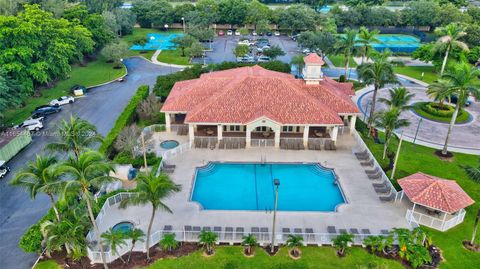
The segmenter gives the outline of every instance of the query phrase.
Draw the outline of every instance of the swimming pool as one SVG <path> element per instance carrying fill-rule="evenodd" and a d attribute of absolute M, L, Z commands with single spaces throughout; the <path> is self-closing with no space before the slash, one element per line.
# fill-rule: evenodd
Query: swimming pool
<path fill-rule="evenodd" d="M 175 50 L 176 48 L 175 44 L 172 41 L 174 38 L 183 36 L 185 34 L 179 33 L 149 33 L 151 34 L 147 34 L 147 38 L 148 42 L 144 45 L 134 45 L 130 47 L 130 50 Z"/>
<path fill-rule="evenodd" d="M 126 221 L 124 222 L 122 222 L 118 223 L 112 227 L 112 231 L 121 231 L 123 233 L 127 233 L 134 228 L 134 224 L 130 222 Z"/>
<path fill-rule="evenodd" d="M 197 168 L 195 176 L 195 181 L 192 193 L 191 200 L 197 202 L 206 210 L 273 210 L 274 204 L 275 188 L 273 184 L 273 179 L 280 179 L 278 202 L 278 211 L 335 211 L 337 206 L 345 202 L 341 189 L 336 183 L 336 177 L 334 171 L 313 163 L 268 163 L 264 164 L 256 163 L 224 163 L 212 162 L 205 166 Z"/>

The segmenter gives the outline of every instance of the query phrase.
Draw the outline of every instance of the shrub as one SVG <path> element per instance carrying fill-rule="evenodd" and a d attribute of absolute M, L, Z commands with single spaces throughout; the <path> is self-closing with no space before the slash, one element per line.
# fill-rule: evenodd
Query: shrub
<path fill-rule="evenodd" d="M 338 81 L 341 82 L 346 82 L 346 78 L 345 75 L 340 75 Z"/>
<path fill-rule="evenodd" d="M 125 126 L 133 121 L 135 116 L 136 109 L 140 102 L 148 97 L 149 93 L 149 87 L 146 85 L 141 85 L 137 90 L 137 91 L 118 118 L 117 119 L 114 126 L 107 135 L 98 151 L 107 156 L 112 152 L 112 146 L 120 132 Z"/>
<path fill-rule="evenodd" d="M 158 75 L 156 83 L 154 87 L 154 91 L 156 95 L 162 97 L 163 101 L 167 97 L 170 91 L 176 82 L 186 80 L 198 78 L 204 71 L 200 65 L 194 65 L 193 67 L 187 68 L 182 71 L 171 74 L 159 76 Z"/>
<path fill-rule="evenodd" d="M 281 72 L 286 73 L 290 73 L 291 71 L 290 65 L 286 63 L 282 62 L 278 60 L 273 60 L 275 61 L 264 62 L 266 63 L 260 63 L 259 65 L 269 70 Z"/>
<path fill-rule="evenodd" d="M 440 108 L 438 103 L 428 102 L 424 102 L 426 103 L 421 103 L 421 109 L 428 113 L 436 116 L 450 118 L 453 114 L 455 109 L 453 106 L 444 104 L 442 109 Z"/>
<path fill-rule="evenodd" d="M 42 243 L 43 237 L 40 228 L 40 224 L 38 224 L 42 222 L 39 222 L 29 227 L 29 228 L 23 235 L 20 239 L 19 243 L 19 247 L 25 252 L 30 253 L 30 252 L 41 253 L 42 249 Z"/>
<path fill-rule="evenodd" d="M 143 155 L 133 158 L 128 152 L 124 151 L 121 152 L 115 156 L 114 161 L 115 163 L 122 164 L 132 164 L 132 166 L 137 168 L 143 166 L 144 164 L 144 160 Z M 158 161 L 159 162 L 160 158 L 159 158 L 153 153 L 148 153 L 146 154 L 147 160 L 147 165 L 156 165 Z"/>

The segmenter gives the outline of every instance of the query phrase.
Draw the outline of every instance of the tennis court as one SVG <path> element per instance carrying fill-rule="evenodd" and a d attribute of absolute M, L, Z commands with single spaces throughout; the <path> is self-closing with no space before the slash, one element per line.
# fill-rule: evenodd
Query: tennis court
<path fill-rule="evenodd" d="M 393 52 L 401 52 L 410 53 L 414 51 L 420 47 L 421 43 L 419 39 L 413 36 L 398 34 L 380 34 L 375 37 L 381 42 L 372 44 L 372 47 L 378 51 L 382 51 L 388 49 Z"/>
<path fill-rule="evenodd" d="M 181 33 L 164 33 L 166 34 L 158 33 L 150 33 L 152 34 L 147 34 L 147 38 L 148 42 L 144 46 L 138 45 L 134 45 L 129 49 L 132 50 L 141 50 L 145 51 L 152 50 L 174 50 L 176 49 L 175 44 L 171 41 L 175 38 L 184 35 Z"/>

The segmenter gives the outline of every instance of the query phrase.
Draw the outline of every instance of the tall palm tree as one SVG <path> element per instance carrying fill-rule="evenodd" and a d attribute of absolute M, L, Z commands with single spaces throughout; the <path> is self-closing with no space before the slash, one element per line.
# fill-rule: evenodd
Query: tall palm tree
<path fill-rule="evenodd" d="M 434 82 L 428 85 L 428 88 L 426 92 L 428 96 L 434 100 L 436 102 L 438 102 L 438 106 L 443 109 L 445 99 L 450 97 L 448 92 L 450 87 L 450 83 L 451 82 L 440 79 L 440 80 Z"/>
<path fill-rule="evenodd" d="M 377 94 L 379 89 L 383 87 L 389 83 L 394 83 L 398 82 L 394 72 L 392 64 L 382 57 L 380 57 L 375 59 L 373 63 L 366 63 L 362 64 L 357 67 L 358 77 L 366 83 L 374 86 L 374 90 L 372 100 L 370 113 L 368 121 L 368 128 L 371 128 L 375 111 L 376 101 Z"/>
<path fill-rule="evenodd" d="M 385 133 L 385 140 L 383 154 L 383 159 L 385 159 L 389 144 L 392 136 L 395 129 L 408 126 L 411 123 L 407 119 L 403 119 L 399 118 L 401 111 L 398 107 L 392 107 L 390 110 L 381 112 L 376 115 L 375 123 L 376 127 L 383 128 Z"/>
<path fill-rule="evenodd" d="M 300 247 L 303 245 L 303 237 L 298 235 L 295 235 L 289 234 L 286 243 L 287 247 L 291 248 L 291 249 L 293 256 L 297 257 L 300 255 L 299 248 Z"/>
<path fill-rule="evenodd" d="M 462 38 L 462 37 L 466 35 L 465 28 L 456 23 L 452 23 L 444 27 L 436 28 L 436 33 L 440 36 L 437 41 L 437 49 L 445 50 L 445 54 L 442 65 L 440 75 L 443 75 L 446 65 L 448 60 L 449 54 L 453 48 L 459 48 L 463 50 L 468 51 L 468 44 L 458 40 Z"/>
<path fill-rule="evenodd" d="M 464 165 L 460 166 L 464 169 L 467 174 L 472 180 L 477 182 L 480 183 L 480 165 L 475 167 L 468 165 L 462 166 Z M 479 163 L 480 164 L 480 161 Z"/>
<path fill-rule="evenodd" d="M 131 258 L 131 255 L 135 246 L 136 243 L 139 242 L 144 242 L 145 232 L 144 234 L 143 230 L 136 228 L 137 229 L 132 229 L 128 231 L 126 235 L 130 239 L 132 244 L 131 246 L 127 260 L 127 263 L 129 263 Z"/>
<path fill-rule="evenodd" d="M 58 167 L 58 174 L 70 179 L 65 184 L 63 195 L 66 196 L 73 194 L 77 195 L 86 202 L 89 217 L 93 227 L 103 263 L 105 269 L 109 269 L 106 262 L 104 250 L 98 227 L 94 217 L 92 204 L 93 202 L 93 196 L 90 190 L 93 188 L 99 189 L 102 185 L 113 181 L 115 179 L 109 176 L 109 172 L 114 171 L 112 164 L 106 160 L 103 155 L 95 151 L 87 151 L 82 153 L 76 158 L 69 157 L 62 165 Z"/>
<path fill-rule="evenodd" d="M 203 230 L 199 235 L 199 242 L 204 246 L 205 246 L 207 256 L 213 254 L 214 250 L 215 242 L 216 244 L 218 236 L 217 234 L 210 231 L 207 231 Z"/>
<path fill-rule="evenodd" d="M 304 66 L 304 59 L 303 55 L 296 55 L 292 57 L 291 61 L 291 65 L 295 65 L 297 70 L 297 74 L 295 75 L 299 76 L 302 72 L 302 70 Z"/>
<path fill-rule="evenodd" d="M 464 106 L 469 96 L 472 95 L 476 97 L 477 99 L 480 98 L 480 82 L 479 78 L 480 74 L 480 70 L 472 66 L 467 63 L 463 63 L 456 65 L 445 73 L 442 77 L 448 85 L 448 96 L 455 95 L 457 96 L 457 100 L 454 112 L 451 119 L 444 145 L 442 152 L 443 155 L 446 155 L 448 151 L 448 144 L 451 132 L 456 121 L 460 108 Z"/>
<path fill-rule="evenodd" d="M 357 32 L 356 30 L 346 28 L 344 34 L 340 36 L 336 46 L 337 48 L 338 53 L 342 53 L 344 55 L 345 59 L 345 76 L 348 81 L 349 75 L 349 71 L 348 73 L 349 68 L 350 60 L 351 55 L 354 53 L 355 49 L 356 40 Z"/>
<path fill-rule="evenodd" d="M 46 146 L 46 149 L 53 151 L 64 152 L 73 152 L 76 158 L 80 156 L 81 152 L 94 146 L 98 143 L 102 141 L 102 137 L 97 133 L 96 127 L 87 121 L 71 115 L 69 121 L 63 120 L 58 128 L 57 132 L 60 139 L 58 142 L 52 143 Z"/>
<path fill-rule="evenodd" d="M 368 60 L 372 48 L 371 44 L 373 43 L 377 43 L 380 41 L 375 37 L 379 34 L 379 30 L 374 30 L 370 31 L 365 27 L 361 26 L 359 30 L 358 37 L 358 41 L 361 45 L 362 59 L 362 63 L 364 62 L 364 58 Z"/>
<path fill-rule="evenodd" d="M 125 199 L 120 204 L 120 208 L 125 208 L 130 205 L 141 205 L 150 204 L 152 207 L 152 211 L 147 231 L 146 245 L 147 249 L 147 260 L 150 260 L 150 251 L 149 253 L 151 231 L 156 212 L 157 210 L 161 209 L 166 212 L 172 213 L 172 210 L 162 201 L 175 193 L 181 191 L 181 186 L 174 183 L 167 175 L 163 173 L 156 177 L 156 171 L 152 171 L 148 174 L 140 173 L 137 179 L 136 195 L 132 195 Z"/>
<path fill-rule="evenodd" d="M 387 105 L 391 108 L 395 107 L 402 111 L 409 109 L 411 106 L 408 105 L 409 101 L 416 95 L 411 93 L 404 87 L 395 87 L 397 88 L 389 89 L 389 97 L 391 98 L 379 98 L 379 101 L 386 104 Z"/>
<path fill-rule="evenodd" d="M 25 168 L 20 171 L 10 183 L 15 186 L 20 186 L 27 190 L 31 198 L 35 199 L 39 192 L 43 192 L 48 196 L 56 217 L 57 221 L 60 221 L 60 217 L 59 210 L 57 209 L 54 195 L 59 193 L 61 189 L 62 181 L 59 177 L 55 175 L 55 165 L 58 161 L 53 157 L 48 156 L 44 157 L 37 155 L 35 161 L 29 162 Z"/>
<path fill-rule="evenodd" d="M 247 255 L 251 255 L 253 251 L 253 250 L 258 244 L 257 239 L 254 235 L 250 234 L 248 235 L 243 237 L 242 245 L 245 247 L 246 253 Z"/>
<path fill-rule="evenodd" d="M 126 240 L 127 238 L 126 234 L 122 231 L 118 230 L 117 231 L 113 231 L 111 227 L 110 229 L 100 235 L 103 240 L 103 244 L 104 243 L 109 246 L 113 253 L 119 255 L 119 257 L 124 264 L 126 263 L 126 262 L 118 252 L 118 248 L 122 246 L 126 246 L 127 244 Z"/>

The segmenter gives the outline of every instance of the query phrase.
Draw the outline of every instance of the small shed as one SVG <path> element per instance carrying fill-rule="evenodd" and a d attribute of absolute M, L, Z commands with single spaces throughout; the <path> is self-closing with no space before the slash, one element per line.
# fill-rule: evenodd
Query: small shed
<path fill-rule="evenodd" d="M 406 195 L 413 205 L 411 209 L 407 209 L 406 218 L 410 224 L 414 223 L 419 224 L 436 229 L 441 231 L 445 231 L 463 222 L 465 215 L 465 208 L 471 205 L 475 202 L 454 180 L 449 180 L 440 178 L 419 172 L 398 180 L 398 182 L 402 188 L 401 197 Z"/>

